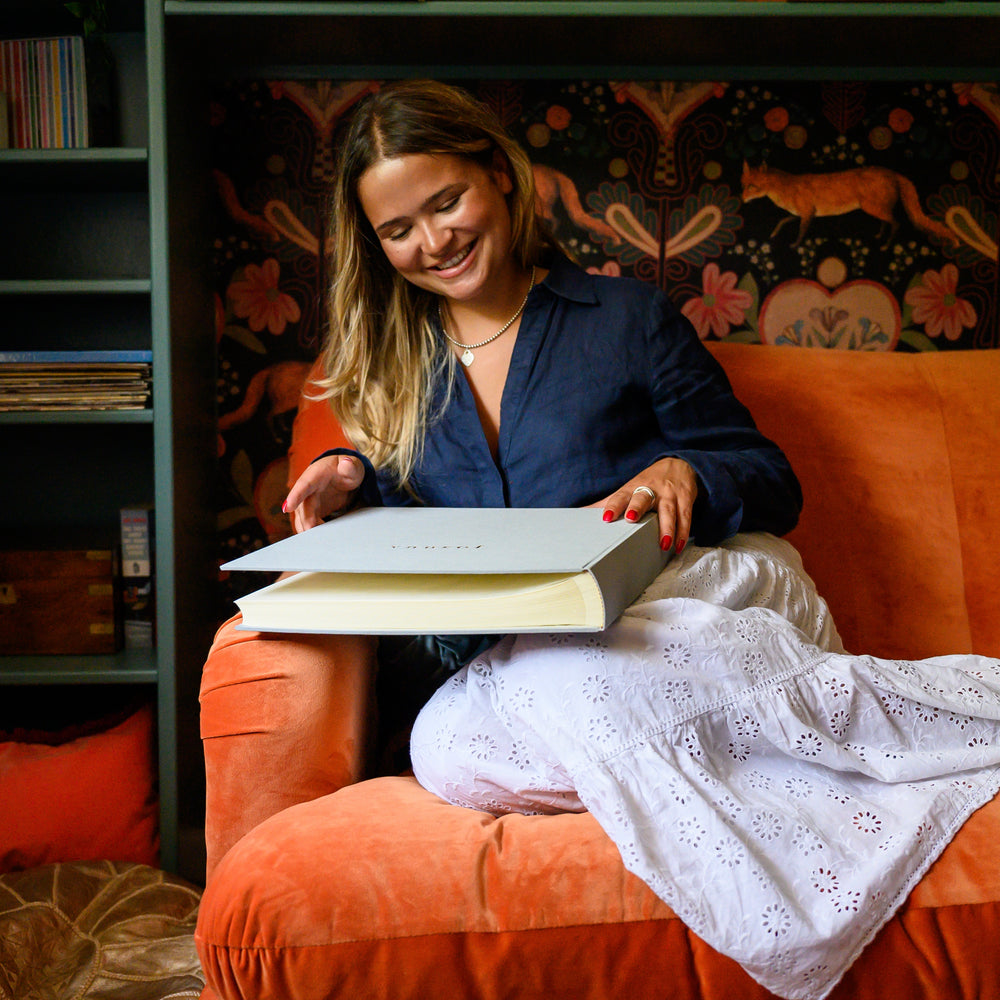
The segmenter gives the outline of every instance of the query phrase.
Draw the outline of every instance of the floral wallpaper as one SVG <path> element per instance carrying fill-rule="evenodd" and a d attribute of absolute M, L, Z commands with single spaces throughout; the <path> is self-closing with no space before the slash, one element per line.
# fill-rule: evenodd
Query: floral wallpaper
<path fill-rule="evenodd" d="M 703 338 L 821 349 L 920 351 L 998 347 L 998 208 L 1000 197 L 1000 90 L 993 83 L 569 80 L 464 82 L 494 109 L 532 156 L 539 206 L 575 259 L 594 272 L 631 275 L 666 289 Z M 234 81 L 220 88 L 212 104 L 213 164 L 219 206 L 215 244 L 216 336 L 218 347 L 218 501 L 220 562 L 289 532 L 282 512 L 290 430 L 300 389 L 322 338 L 324 212 L 338 123 L 379 81 L 254 81 Z M 220 615 L 240 586 L 222 579 Z"/>

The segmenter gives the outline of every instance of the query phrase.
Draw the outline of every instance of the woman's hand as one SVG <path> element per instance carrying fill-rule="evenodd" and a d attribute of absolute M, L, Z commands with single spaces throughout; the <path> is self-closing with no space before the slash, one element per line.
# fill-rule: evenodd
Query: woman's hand
<path fill-rule="evenodd" d="M 289 513 L 294 531 L 298 533 L 320 524 L 327 516 L 342 511 L 349 506 L 364 478 L 364 467 L 356 456 L 339 454 L 324 457 L 309 465 L 292 487 L 283 506 L 283 511 Z"/>
<path fill-rule="evenodd" d="M 690 535 L 693 505 L 698 491 L 698 480 L 694 469 L 685 461 L 675 458 L 666 458 L 658 461 L 629 481 L 620 489 L 594 506 L 604 506 L 604 521 L 613 521 L 623 516 L 629 520 L 638 520 L 651 510 L 657 511 L 662 550 L 667 551 L 673 546 L 678 554 L 682 551 Z"/>

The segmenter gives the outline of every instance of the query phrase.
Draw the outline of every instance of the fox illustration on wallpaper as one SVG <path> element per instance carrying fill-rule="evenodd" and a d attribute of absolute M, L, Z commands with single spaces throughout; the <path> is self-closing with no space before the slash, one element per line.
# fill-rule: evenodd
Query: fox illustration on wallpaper
<path fill-rule="evenodd" d="M 958 241 L 947 227 L 926 215 L 921 206 L 915 186 L 908 178 L 887 168 L 871 166 L 826 173 L 794 174 L 764 165 L 752 167 L 744 161 L 742 175 L 742 195 L 744 202 L 764 197 L 791 214 L 780 220 L 771 233 L 773 239 L 792 219 L 799 218 L 799 232 L 792 246 L 800 246 L 814 217 L 839 216 L 859 209 L 880 221 L 879 238 L 884 249 L 899 229 L 896 208 L 900 202 L 911 223 L 926 233 L 937 236 L 953 244 Z"/>

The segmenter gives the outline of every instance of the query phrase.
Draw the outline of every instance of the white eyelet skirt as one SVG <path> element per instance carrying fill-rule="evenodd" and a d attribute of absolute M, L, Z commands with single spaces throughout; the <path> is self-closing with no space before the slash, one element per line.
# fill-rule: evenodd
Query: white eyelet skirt
<path fill-rule="evenodd" d="M 969 655 L 943 656 L 913 663 L 845 654 L 826 606 L 790 545 L 767 534 L 740 535 L 718 548 L 688 547 L 607 632 L 595 634 L 531 634 L 506 637 L 444 684 L 421 711 L 411 735 L 411 757 L 419 783 L 452 803 L 498 814 L 589 810 L 616 844 L 627 868 L 644 880 L 696 933 L 780 997 L 818 1000 L 827 994 L 972 812 L 995 795 L 1000 783 L 1000 661 Z"/>

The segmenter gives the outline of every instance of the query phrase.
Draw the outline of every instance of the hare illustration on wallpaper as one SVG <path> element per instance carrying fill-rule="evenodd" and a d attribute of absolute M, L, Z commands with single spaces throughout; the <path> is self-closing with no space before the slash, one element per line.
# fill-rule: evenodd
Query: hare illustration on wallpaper
<path fill-rule="evenodd" d="M 539 206 L 570 253 L 592 272 L 630 275 L 665 287 L 704 338 L 826 348 L 916 351 L 997 347 L 998 341 L 998 203 L 1000 199 L 1000 99 L 996 83 L 922 81 L 822 82 L 565 80 L 465 81 L 498 115 L 528 150 L 535 168 Z M 220 86 L 210 107 L 218 210 L 215 246 L 220 434 L 218 475 L 220 561 L 288 531 L 280 507 L 284 456 L 295 410 L 288 402 L 322 341 L 326 258 L 325 205 L 340 121 L 379 81 L 239 81 Z"/>

